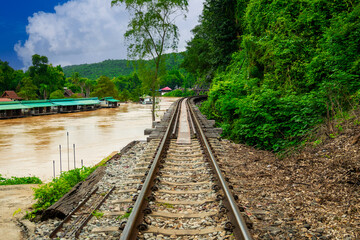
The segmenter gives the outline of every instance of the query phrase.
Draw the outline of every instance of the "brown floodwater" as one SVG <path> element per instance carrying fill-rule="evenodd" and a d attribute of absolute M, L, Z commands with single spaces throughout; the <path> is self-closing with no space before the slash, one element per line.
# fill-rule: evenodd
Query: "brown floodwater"
<path fill-rule="evenodd" d="M 23 118 L 18 119 L 0 120 L 0 174 L 7 176 L 37 176 L 46 181 L 50 180 L 53 175 L 53 160 L 55 160 L 55 167 L 56 175 L 58 175 L 60 170 L 60 162 L 59 145 L 61 145 L 62 166 L 62 170 L 68 170 L 67 131 L 69 134 L 69 157 L 70 169 L 74 168 L 74 159 L 73 144 L 75 144 L 75 152 L 76 166 L 80 167 L 82 158 L 85 166 L 91 166 L 97 163 L 114 151 L 118 151 L 130 142 L 134 140 L 145 140 L 144 129 L 151 127 L 151 105 L 146 105 L 131 103 L 121 103 L 120 108 L 110 109 L 100 109 L 94 111 Z M 162 116 L 165 111 L 177 98 L 161 98 L 157 115 L 158 120 Z"/>

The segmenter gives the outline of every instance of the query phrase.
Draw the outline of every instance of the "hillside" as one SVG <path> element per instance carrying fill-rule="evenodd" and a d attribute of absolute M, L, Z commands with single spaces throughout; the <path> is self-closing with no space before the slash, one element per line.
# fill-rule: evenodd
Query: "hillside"
<path fill-rule="evenodd" d="M 66 77 L 70 77 L 74 72 L 78 72 L 81 76 L 93 80 L 98 79 L 99 77 L 104 75 L 110 78 L 129 75 L 134 72 L 136 67 L 137 61 L 129 60 L 106 60 L 99 63 L 88 64 L 74 65 L 63 67 L 63 70 Z M 182 53 L 172 53 L 166 55 L 167 59 L 166 60 L 166 69 L 171 70 L 179 68 L 180 65 L 184 58 Z"/>

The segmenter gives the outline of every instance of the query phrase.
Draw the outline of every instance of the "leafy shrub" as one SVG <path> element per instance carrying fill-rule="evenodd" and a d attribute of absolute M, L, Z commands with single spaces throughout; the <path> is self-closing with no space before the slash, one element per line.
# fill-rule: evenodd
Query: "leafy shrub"
<path fill-rule="evenodd" d="M 70 190 L 74 186 L 78 183 L 85 180 L 97 167 L 82 167 L 84 168 L 79 168 L 64 172 L 59 177 L 55 178 L 50 182 L 46 184 L 41 185 L 37 188 L 34 188 L 34 199 L 37 200 L 34 206 L 35 212 L 46 209 L 57 201 Z"/>
<path fill-rule="evenodd" d="M 12 176 L 11 178 L 4 178 L 0 173 L 0 185 L 11 185 L 28 184 L 41 184 L 42 182 L 40 179 L 40 178 L 34 176 L 30 177 L 16 177 Z"/>
<path fill-rule="evenodd" d="M 196 93 L 192 90 L 186 90 L 188 89 L 183 90 L 179 89 L 175 89 L 177 90 L 174 90 L 163 95 L 165 97 L 185 97 L 194 96 L 195 94 Z"/>
<path fill-rule="evenodd" d="M 358 2 L 350 5 L 346 2 L 338 0 L 330 1 L 296 1 L 281 0 L 277 1 L 255 0 L 250 0 L 239 17 L 242 26 L 244 30 L 241 35 L 241 50 L 232 55 L 232 61 L 225 71 L 218 71 L 212 83 L 208 100 L 202 104 L 201 110 L 210 118 L 214 118 L 223 129 L 223 136 L 227 137 L 238 142 L 246 143 L 264 149 L 278 151 L 301 142 L 301 138 L 316 125 L 324 121 L 328 122 L 336 116 L 349 110 L 356 101 L 357 95 L 360 88 L 360 23 L 359 19 L 360 9 Z"/>

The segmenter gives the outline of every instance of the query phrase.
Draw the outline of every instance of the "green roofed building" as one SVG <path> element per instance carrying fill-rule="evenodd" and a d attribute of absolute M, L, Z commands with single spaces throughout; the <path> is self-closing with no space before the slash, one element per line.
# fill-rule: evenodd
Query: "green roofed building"
<path fill-rule="evenodd" d="M 21 102 L 17 101 L 10 101 L 8 102 L 0 102 L 0 118 L 8 118 L 23 117 L 27 115 L 27 111 L 26 110 L 30 108 L 30 107 L 23 105 Z"/>
<path fill-rule="evenodd" d="M 31 115 L 43 115 L 50 114 L 54 113 L 54 107 L 55 105 L 49 100 L 31 100 L 29 101 L 21 101 L 21 105 L 22 103 L 25 107 L 26 106 L 30 108 L 26 111 Z"/>
<path fill-rule="evenodd" d="M 14 118 L 21 117 L 43 115 L 61 113 L 74 112 L 83 111 L 94 110 L 100 107 L 100 102 L 98 98 L 81 98 L 77 99 L 69 98 L 64 99 L 39 100 L 23 101 L 12 101 L 0 102 L 0 119 Z"/>
<path fill-rule="evenodd" d="M 115 108 L 121 105 L 119 103 L 120 101 L 115 99 L 112 97 L 105 97 L 100 100 L 101 104 L 101 107 L 110 108 Z"/>
<path fill-rule="evenodd" d="M 50 101 L 57 107 L 57 111 L 60 112 L 72 112 L 88 110 L 92 110 L 96 109 L 100 107 L 100 101 L 96 98 L 83 98 L 75 99 L 71 98 L 68 98 L 64 99 L 54 99 Z"/>

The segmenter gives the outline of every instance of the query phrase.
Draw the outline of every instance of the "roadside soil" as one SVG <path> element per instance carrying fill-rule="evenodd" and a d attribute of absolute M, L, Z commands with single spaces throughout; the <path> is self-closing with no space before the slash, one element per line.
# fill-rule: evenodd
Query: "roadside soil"
<path fill-rule="evenodd" d="M 218 153 L 222 167 L 234 187 L 235 194 L 239 197 L 238 204 L 253 225 L 252 233 L 255 239 L 343 239 L 347 240 L 360 239 L 360 127 L 353 126 L 335 137 L 331 135 L 320 145 L 314 146 L 313 142 L 301 150 L 291 154 L 291 156 L 280 159 L 273 153 L 258 150 L 248 146 L 232 143 L 226 140 L 222 141 L 224 152 Z"/>
<path fill-rule="evenodd" d="M 22 234 L 24 228 L 28 231 L 25 232 L 31 232 L 31 228 L 33 228 L 34 224 L 26 220 L 20 220 L 25 215 L 26 211 L 30 211 L 32 204 L 34 204 L 33 196 L 33 192 L 32 188 L 39 185 L 33 184 L 27 185 L 14 185 L 0 186 L 0 240 L 12 240 L 25 239 L 28 237 Z M 22 210 L 14 215 L 15 210 L 16 211 L 20 209 Z"/>

